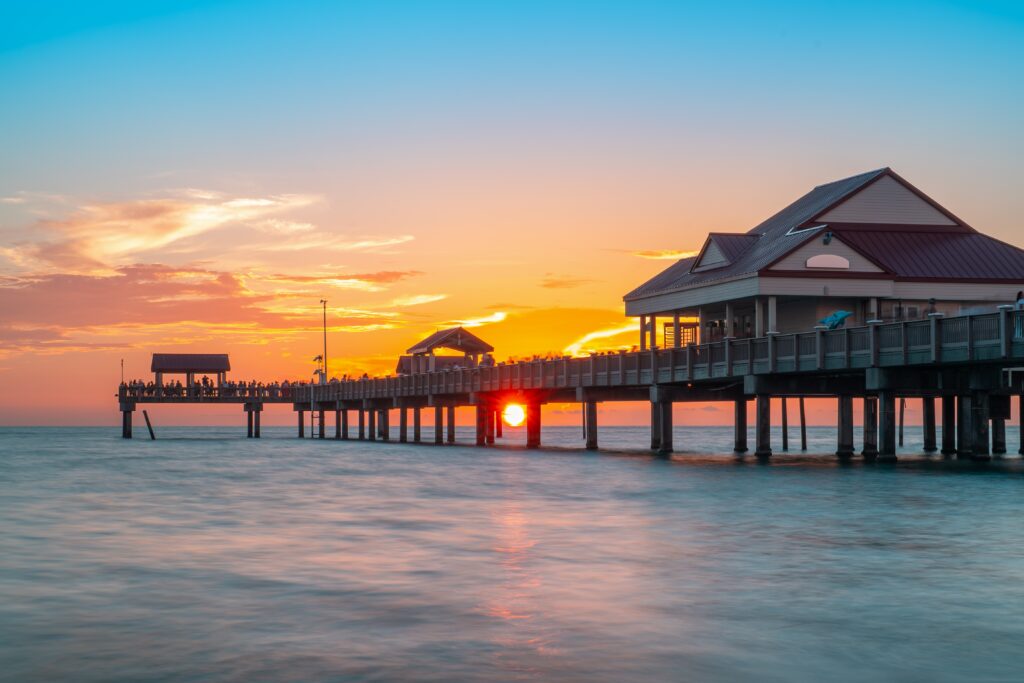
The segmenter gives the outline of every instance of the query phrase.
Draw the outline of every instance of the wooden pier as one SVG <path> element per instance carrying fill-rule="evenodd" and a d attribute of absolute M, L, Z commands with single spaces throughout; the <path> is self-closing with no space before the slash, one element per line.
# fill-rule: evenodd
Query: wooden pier
<path fill-rule="evenodd" d="M 243 405 L 250 437 L 260 437 L 260 416 L 266 404 L 288 404 L 296 412 L 299 436 L 304 436 L 306 413 L 320 438 L 328 437 L 326 418 L 333 412 L 334 439 L 388 440 L 391 410 L 399 412 L 399 442 L 422 443 L 421 412 L 434 410 L 433 444 L 453 443 L 455 407 L 476 407 L 476 445 L 492 445 L 502 406 L 512 401 L 526 406 L 527 447 L 540 447 L 542 404 L 579 402 L 585 414 L 586 448 L 598 448 L 597 403 L 619 401 L 647 401 L 651 407 L 651 449 L 665 455 L 673 451 L 672 406 L 678 402 L 733 402 L 735 407 L 735 452 L 747 452 L 747 402 L 756 401 L 755 456 L 771 457 L 770 404 L 771 398 L 837 397 L 837 457 L 853 457 L 854 398 L 864 399 L 864 459 L 896 459 L 897 401 L 904 397 L 923 401 L 924 450 L 982 460 L 1005 451 L 1005 421 L 1010 418 L 1010 397 L 1024 392 L 1024 313 L 1007 306 L 992 314 L 950 317 L 934 314 L 923 320 L 893 323 L 873 322 L 863 327 L 781 334 L 640 351 L 412 373 L 405 375 L 271 389 L 242 386 L 236 389 L 194 386 L 177 393 L 166 389 L 149 392 L 122 386 L 118 396 L 123 418 L 123 437 L 132 438 L 132 414 L 140 403 L 234 403 Z M 942 434 L 936 439 L 936 399 L 941 400 Z M 356 412 L 358 429 L 353 431 L 349 412 Z M 409 411 L 413 428 L 409 439 Z"/>

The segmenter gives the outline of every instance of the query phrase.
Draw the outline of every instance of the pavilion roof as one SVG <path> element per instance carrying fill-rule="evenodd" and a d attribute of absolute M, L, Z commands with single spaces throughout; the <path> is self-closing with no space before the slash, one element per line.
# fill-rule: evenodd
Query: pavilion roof
<path fill-rule="evenodd" d="M 489 353 L 494 351 L 494 347 L 488 344 L 475 335 L 461 327 L 437 331 L 406 351 L 410 354 L 422 354 L 429 353 L 438 348 L 444 348 L 458 351 L 469 354 Z"/>
<path fill-rule="evenodd" d="M 150 371 L 164 373 L 207 373 L 226 372 L 230 370 L 229 354 L 187 354 L 165 353 L 153 353 Z"/>

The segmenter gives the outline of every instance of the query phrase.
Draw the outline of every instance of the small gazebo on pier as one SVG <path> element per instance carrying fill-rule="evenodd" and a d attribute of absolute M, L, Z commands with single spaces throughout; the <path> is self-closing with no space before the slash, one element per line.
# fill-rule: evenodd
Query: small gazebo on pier
<path fill-rule="evenodd" d="M 457 367 L 474 367 L 479 366 L 481 355 L 492 353 L 495 348 L 461 326 L 436 332 L 407 350 L 407 355 L 399 357 L 396 374 L 406 374 L 428 372 Z M 460 352 L 464 356 L 436 356 L 435 350 L 446 349 Z"/>
<path fill-rule="evenodd" d="M 158 388 L 163 387 L 163 375 L 168 374 L 185 374 L 187 387 L 191 389 L 194 384 L 196 375 L 214 375 L 216 379 L 216 386 L 219 387 L 225 382 L 226 374 L 230 369 L 230 363 L 228 354 L 190 354 L 154 353 L 152 357 L 151 370 L 155 375 L 155 382 Z"/>

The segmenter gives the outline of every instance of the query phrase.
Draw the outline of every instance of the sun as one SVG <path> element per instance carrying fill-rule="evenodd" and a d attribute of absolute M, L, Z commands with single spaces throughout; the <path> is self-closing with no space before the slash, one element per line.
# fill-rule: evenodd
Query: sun
<path fill-rule="evenodd" d="M 525 412 L 522 405 L 515 403 L 508 403 L 505 407 L 502 413 L 502 417 L 505 423 L 510 426 L 515 427 L 521 426 L 525 420 Z"/>

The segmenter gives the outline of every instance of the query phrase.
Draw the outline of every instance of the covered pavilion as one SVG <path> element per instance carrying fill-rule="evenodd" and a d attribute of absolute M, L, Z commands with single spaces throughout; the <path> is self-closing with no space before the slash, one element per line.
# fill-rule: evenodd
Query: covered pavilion
<path fill-rule="evenodd" d="M 215 375 L 217 388 L 222 385 L 230 368 L 229 354 L 192 354 L 154 353 L 152 357 L 151 370 L 155 375 L 155 380 L 157 387 L 163 387 L 163 375 L 168 374 L 182 374 L 186 376 L 186 383 L 189 388 L 193 387 L 196 375 Z"/>
<path fill-rule="evenodd" d="M 461 326 L 435 332 L 406 351 L 410 355 L 400 357 L 396 371 L 401 374 L 428 372 L 451 367 L 460 360 L 467 367 L 475 367 L 479 364 L 481 355 L 493 352 L 495 348 Z M 446 349 L 463 353 L 463 358 L 447 356 L 435 356 L 435 350 Z"/>

